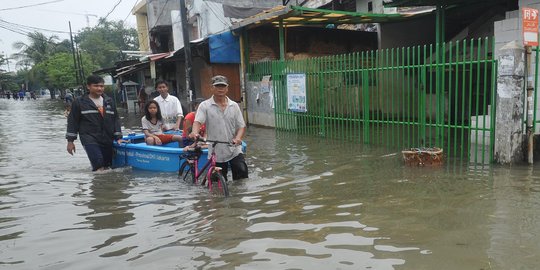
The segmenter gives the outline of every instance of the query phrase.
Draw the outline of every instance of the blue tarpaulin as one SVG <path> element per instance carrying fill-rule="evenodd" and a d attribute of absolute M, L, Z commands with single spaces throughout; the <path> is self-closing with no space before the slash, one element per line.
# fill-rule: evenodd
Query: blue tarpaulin
<path fill-rule="evenodd" d="M 240 63 L 240 50 L 239 37 L 233 35 L 231 31 L 209 36 L 210 63 Z"/>

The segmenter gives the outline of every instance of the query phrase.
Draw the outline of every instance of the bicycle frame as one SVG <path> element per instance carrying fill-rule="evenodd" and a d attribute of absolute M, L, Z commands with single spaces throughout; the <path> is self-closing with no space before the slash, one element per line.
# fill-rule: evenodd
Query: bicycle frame
<path fill-rule="evenodd" d="M 212 183 L 211 178 L 212 174 L 216 171 L 220 173 L 221 168 L 216 166 L 216 156 L 215 151 L 212 151 L 212 152 L 208 160 L 200 170 L 199 169 L 199 159 L 189 160 L 186 159 L 186 162 L 189 162 L 192 167 L 194 167 L 195 172 L 194 173 L 195 180 L 195 184 L 198 184 L 199 180 L 199 179 L 202 175 L 201 172 L 204 172 L 207 168 L 206 178 L 208 182 L 208 187 L 211 192 L 212 190 Z M 212 141 L 212 145 L 213 149 L 218 143 L 225 143 L 227 142 Z M 219 183 L 218 181 L 218 185 L 220 185 Z"/>

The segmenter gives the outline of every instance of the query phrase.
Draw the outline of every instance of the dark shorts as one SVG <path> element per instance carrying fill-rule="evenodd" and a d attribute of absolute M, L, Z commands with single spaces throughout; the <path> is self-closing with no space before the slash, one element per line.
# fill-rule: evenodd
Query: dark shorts
<path fill-rule="evenodd" d="M 221 163 L 216 162 L 216 166 L 222 168 L 222 173 L 225 178 L 226 181 L 227 179 L 228 168 L 230 164 L 230 166 L 232 171 L 233 180 L 243 179 L 244 178 L 248 178 L 248 169 L 247 165 L 245 161 L 244 155 L 245 154 L 241 153 L 239 155 L 227 162 Z"/>
<path fill-rule="evenodd" d="M 112 166 L 112 161 L 113 147 L 111 142 L 111 145 L 104 146 L 96 144 L 89 144 L 83 145 L 84 148 L 91 163 L 92 167 L 92 171 L 95 171 L 101 168 L 106 168 Z"/>

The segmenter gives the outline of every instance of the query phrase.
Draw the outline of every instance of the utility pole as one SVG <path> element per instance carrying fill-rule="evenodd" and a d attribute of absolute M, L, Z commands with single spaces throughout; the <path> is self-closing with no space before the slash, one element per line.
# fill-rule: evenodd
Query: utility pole
<path fill-rule="evenodd" d="M 78 87 L 81 86 L 80 78 L 79 76 L 78 67 L 76 59 L 74 42 L 73 41 L 71 24 L 69 21 L 69 23 L 70 37 L 72 50 L 74 66 L 76 78 L 77 85 Z"/>
<path fill-rule="evenodd" d="M 186 9 L 185 0 L 180 0 L 180 12 L 182 28 L 182 32 L 184 45 L 185 61 L 186 83 L 186 91 L 188 95 L 188 101 L 195 99 L 195 92 L 193 88 L 193 74 L 191 54 L 190 41 L 188 27 L 188 23 Z"/>

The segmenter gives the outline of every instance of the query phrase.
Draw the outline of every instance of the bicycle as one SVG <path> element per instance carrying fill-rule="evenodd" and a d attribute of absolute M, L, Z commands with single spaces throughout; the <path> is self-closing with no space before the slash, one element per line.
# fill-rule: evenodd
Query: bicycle
<path fill-rule="evenodd" d="M 199 168 L 199 159 L 202 154 L 202 148 L 198 143 L 195 147 L 186 149 L 189 151 L 180 155 L 181 159 L 179 160 L 185 159 L 185 161 L 179 169 L 179 175 L 186 183 L 189 179 L 194 184 L 198 184 L 200 178 L 203 176 L 201 185 L 206 185 L 211 193 L 215 193 L 226 197 L 230 196 L 226 180 L 221 173 L 221 168 L 216 166 L 216 155 L 214 150 L 200 171 Z M 214 141 L 210 141 L 201 139 L 197 139 L 198 142 L 208 142 L 212 144 L 213 149 L 218 143 L 222 143 L 230 145 L 230 142 Z M 217 188 L 213 189 L 214 182 L 217 183 Z"/>

